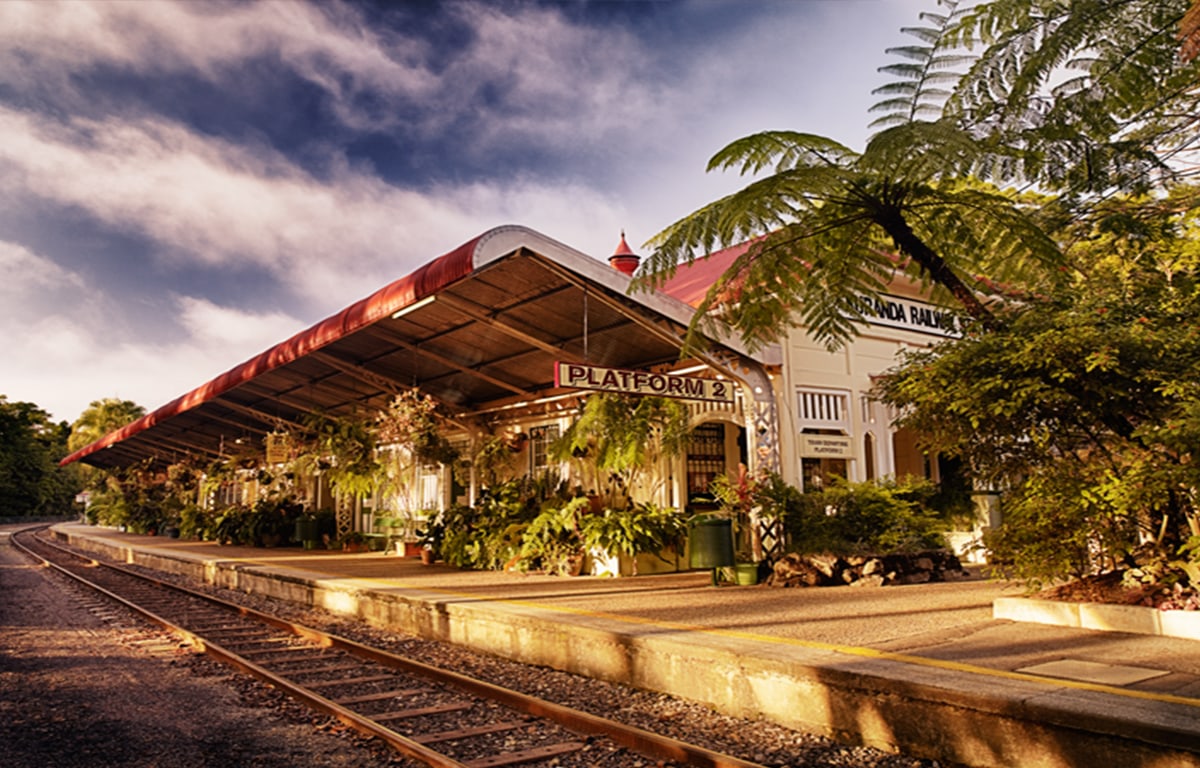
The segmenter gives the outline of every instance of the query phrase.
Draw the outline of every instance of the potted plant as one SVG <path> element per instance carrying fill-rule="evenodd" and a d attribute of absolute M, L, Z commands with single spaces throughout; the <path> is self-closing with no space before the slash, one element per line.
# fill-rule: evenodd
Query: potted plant
<path fill-rule="evenodd" d="M 443 516 L 440 512 L 426 520 L 425 527 L 416 531 L 417 541 L 421 548 L 420 552 L 422 563 L 428 565 L 440 558 L 442 544 L 445 536 L 445 524 Z"/>
<path fill-rule="evenodd" d="M 732 580 L 736 585 L 748 586 L 757 584 L 759 580 L 760 563 L 754 559 L 753 554 L 748 548 L 741 548 L 735 554 L 735 563 L 732 567 Z"/>
<path fill-rule="evenodd" d="M 678 455 L 685 447 L 690 430 L 688 410 L 679 401 L 655 396 L 636 397 L 612 393 L 601 393 L 588 396 L 578 417 L 550 447 L 550 454 L 555 460 L 571 462 L 579 471 L 579 479 L 595 502 L 594 511 L 599 512 L 606 508 L 627 508 L 634 502 L 651 500 L 658 483 L 662 483 L 654 469 L 664 457 Z"/>
<path fill-rule="evenodd" d="M 361 532 L 355 531 L 351 531 L 339 538 L 338 542 L 343 552 L 360 552 L 365 549 L 366 541 L 366 537 Z"/>
<path fill-rule="evenodd" d="M 607 508 L 599 514 L 586 516 L 581 522 L 581 534 L 587 550 L 600 558 L 607 557 L 616 563 L 613 575 L 619 575 L 622 569 L 620 562 L 621 557 L 628 559 L 630 575 L 638 575 L 638 555 L 651 555 L 669 564 L 663 553 L 671 550 L 678 551 L 688 525 L 679 510 L 643 503 L 620 509 Z"/>
<path fill-rule="evenodd" d="M 581 574 L 586 548 L 581 532 L 581 522 L 589 506 L 589 501 L 585 496 L 567 500 L 553 498 L 543 502 L 538 515 L 531 521 L 522 533 L 519 560 L 523 566 L 538 565 L 548 573 L 563 575 L 577 575 Z"/>

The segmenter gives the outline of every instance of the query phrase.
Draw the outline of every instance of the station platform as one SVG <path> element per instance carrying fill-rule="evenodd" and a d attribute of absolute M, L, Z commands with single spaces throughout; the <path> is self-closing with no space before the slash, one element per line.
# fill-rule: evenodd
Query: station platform
<path fill-rule="evenodd" d="M 1200 766 L 1200 641 L 1034 624 L 994 618 L 993 604 L 999 598 L 1022 596 L 1021 587 L 974 576 L 961 581 L 902 586 L 779 589 L 763 586 L 713 586 L 711 572 L 699 571 L 622 578 L 572 577 L 469 571 L 378 552 L 354 553 L 236 547 L 129 534 L 81 524 L 58 524 L 53 529 L 59 537 L 103 557 L 191 576 L 213 584 L 316 606 L 378 626 L 466 646 L 481 651 L 699 701 L 732 716 L 762 719 L 839 739 L 970 766 Z"/>

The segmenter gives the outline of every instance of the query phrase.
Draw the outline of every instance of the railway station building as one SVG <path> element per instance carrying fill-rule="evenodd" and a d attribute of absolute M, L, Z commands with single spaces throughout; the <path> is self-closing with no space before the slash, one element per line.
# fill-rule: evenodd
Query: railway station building
<path fill-rule="evenodd" d="M 683 268 L 657 292 L 629 290 L 638 259 L 623 238 L 607 263 L 525 227 L 505 226 L 485 232 L 342 310 L 65 458 L 105 468 L 150 460 L 166 466 L 187 457 L 214 462 L 248 448 L 259 451 L 266 465 L 279 461 L 280 435 L 303 430 L 312 413 L 341 416 L 383 411 L 400 392 L 418 391 L 447 415 L 447 441 L 467 453 L 486 438 L 506 445 L 517 473 L 569 476 L 572 468 L 552 462 L 547 449 L 572 423 L 589 394 L 606 391 L 671 397 L 685 403 L 692 431 L 684 454 L 665 458 L 652 468 L 654 504 L 692 510 L 702 508 L 714 478 L 747 469 L 778 472 L 786 482 L 804 490 L 822 486 L 834 475 L 857 481 L 909 476 L 941 480 L 939 461 L 919 451 L 915 436 L 893 427 L 893 414 L 867 396 L 874 378 L 892 367 L 901 348 L 926 345 L 956 331 L 945 314 L 921 299 L 920 287 L 898 278 L 885 300 L 872 303 L 865 332 L 835 353 L 796 329 L 777 345 L 751 352 L 735 338 L 710 339 L 707 348 L 682 357 L 683 339 L 695 308 L 709 286 L 741 251 L 733 247 Z M 416 465 L 403 493 L 387 498 L 360 498 L 338 513 L 339 530 L 370 530 L 376 518 L 398 511 L 438 510 L 475 501 L 485 480 L 469 467 L 464 473 L 436 463 Z M 308 504 L 329 504 L 329 489 L 316 477 L 306 489 Z M 781 545 L 778 529 L 763 531 L 769 551 Z M 242 492 L 256 493 L 251 479 Z"/>

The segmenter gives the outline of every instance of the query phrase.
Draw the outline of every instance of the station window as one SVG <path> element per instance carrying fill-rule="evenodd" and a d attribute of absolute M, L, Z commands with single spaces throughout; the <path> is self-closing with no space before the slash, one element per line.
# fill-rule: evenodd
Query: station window
<path fill-rule="evenodd" d="M 417 492 L 419 496 L 419 504 L 421 509 L 437 510 L 441 509 L 441 485 L 442 469 L 440 465 L 431 466 L 422 465 L 417 468 Z"/>
<path fill-rule="evenodd" d="M 529 428 L 529 439 L 530 474 L 536 477 L 552 469 L 552 462 L 549 457 L 549 448 L 560 435 L 560 428 L 556 423 Z"/>

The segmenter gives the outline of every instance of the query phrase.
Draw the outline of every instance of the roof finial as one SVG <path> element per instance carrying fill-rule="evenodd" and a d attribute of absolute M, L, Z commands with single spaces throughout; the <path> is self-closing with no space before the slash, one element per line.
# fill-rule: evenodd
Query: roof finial
<path fill-rule="evenodd" d="M 621 232 L 620 241 L 615 251 L 609 258 L 609 262 L 612 267 L 625 274 L 632 276 L 636 270 L 640 262 L 640 257 L 632 251 L 627 242 L 624 229 L 622 227 Z"/>
<path fill-rule="evenodd" d="M 614 268 L 628 275 L 633 275 L 637 268 L 640 262 L 640 257 L 634 253 L 627 243 L 624 229 L 622 227 L 621 232 L 620 241 L 615 251 L 609 258 L 609 263 Z"/>

